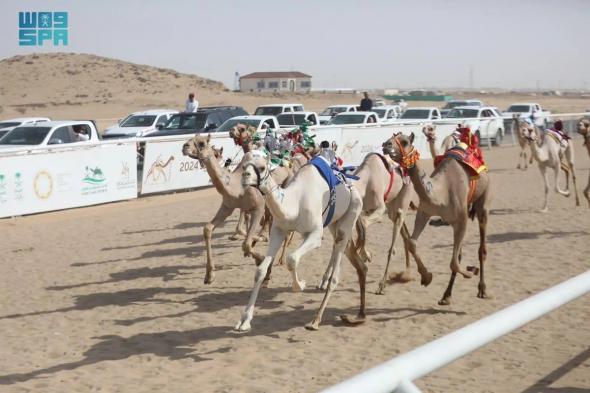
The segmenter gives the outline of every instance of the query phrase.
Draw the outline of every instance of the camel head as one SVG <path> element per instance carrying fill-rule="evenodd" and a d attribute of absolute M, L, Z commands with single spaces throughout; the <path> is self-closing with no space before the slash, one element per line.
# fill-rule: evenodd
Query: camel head
<path fill-rule="evenodd" d="M 414 166 L 416 161 L 419 159 L 419 154 L 413 145 L 414 135 L 412 132 L 409 136 L 405 135 L 401 133 L 394 133 L 393 136 L 382 144 L 383 154 L 388 155 L 396 162 L 400 164 L 403 168 L 410 168 Z"/>
<path fill-rule="evenodd" d="M 215 152 L 210 143 L 211 135 L 209 134 L 205 136 L 201 134 L 197 134 L 183 145 L 183 154 L 190 157 L 194 159 L 201 160 L 207 159 L 215 156 Z"/>
<path fill-rule="evenodd" d="M 577 130 L 578 133 L 586 138 L 590 138 L 590 118 L 583 118 L 579 121 L 578 125 Z"/>
<path fill-rule="evenodd" d="M 233 139 L 235 144 L 239 146 L 244 146 L 249 144 L 253 142 L 253 139 L 256 132 L 256 128 L 239 123 L 229 131 L 229 136 Z"/>
<path fill-rule="evenodd" d="M 423 133 L 426 137 L 429 142 L 431 141 L 435 141 L 436 140 L 436 136 L 435 132 L 436 128 L 436 125 L 429 124 L 424 127 L 423 127 L 422 131 Z"/>
<path fill-rule="evenodd" d="M 269 166 L 270 160 L 269 156 L 264 152 L 260 150 L 255 150 L 248 154 L 248 158 L 246 155 L 243 163 L 242 182 L 243 187 L 250 186 L 261 188 L 265 188 L 265 181 L 270 177 L 270 170 Z"/>

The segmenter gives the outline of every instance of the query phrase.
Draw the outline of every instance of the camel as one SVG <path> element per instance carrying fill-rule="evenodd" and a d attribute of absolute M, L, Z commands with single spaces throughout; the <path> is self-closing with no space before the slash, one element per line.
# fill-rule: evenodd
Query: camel
<path fill-rule="evenodd" d="M 392 274 L 390 280 L 400 282 L 408 282 L 412 280 L 411 274 L 408 242 L 410 235 L 405 223 L 405 214 L 415 194 L 412 186 L 404 182 L 401 170 L 396 164 L 390 163 L 386 157 L 377 153 L 369 153 L 353 174 L 359 178 L 353 183 L 363 201 L 363 210 L 359 221 L 364 227 L 364 231 L 371 224 L 380 220 L 382 215 L 387 211 L 388 216 L 394 225 L 391 244 L 388 254 L 388 259 L 384 273 L 376 294 L 384 294 L 386 283 L 389 277 L 388 272 L 391 259 L 394 252 L 394 246 L 397 236 L 400 232 L 404 241 L 406 266 L 405 271 Z M 425 286 L 429 285 L 432 279 L 432 275 L 424 266 L 419 258 L 414 254 L 421 277 L 421 283 Z M 325 290 L 331 272 L 327 269 L 319 288 Z M 370 260 L 370 254 L 363 248 L 359 253 L 366 260 Z"/>
<path fill-rule="evenodd" d="M 207 223 L 204 228 L 204 237 L 206 245 L 207 255 L 206 273 L 204 283 L 211 284 L 215 278 L 215 267 L 212 256 L 211 243 L 212 234 L 215 228 L 223 224 L 229 215 L 237 208 L 250 214 L 250 220 L 245 240 L 241 245 L 245 256 L 252 256 L 258 264 L 264 258 L 253 251 L 256 239 L 254 235 L 258 232 L 265 209 L 264 198 L 260 191 L 252 187 L 244 188 L 241 183 L 243 165 L 238 165 L 234 171 L 230 172 L 221 167 L 210 144 L 211 134 L 206 136 L 198 134 L 183 145 L 183 154 L 200 161 L 205 167 L 215 188 L 222 195 L 222 202 L 220 207 L 211 222 Z M 246 161 L 251 153 L 247 153 L 244 158 Z M 285 179 L 278 179 L 279 183 Z"/>
<path fill-rule="evenodd" d="M 531 125 L 522 131 L 530 146 L 533 158 L 538 162 L 539 169 L 543 177 L 544 185 L 544 204 L 541 212 L 548 212 L 548 204 L 549 182 L 547 170 L 549 168 L 553 169 L 554 175 L 554 189 L 558 194 L 569 197 L 570 193 L 569 188 L 569 174 L 571 173 L 574 189 L 576 206 L 580 205 L 576 182 L 576 177 L 574 167 L 574 156 L 573 145 L 569 140 L 559 141 L 557 136 L 548 130 L 542 141 L 539 141 L 539 137 Z M 560 189 L 559 182 L 560 169 L 564 170 L 566 174 L 566 190 Z"/>
<path fill-rule="evenodd" d="M 280 187 L 269 174 L 269 159 L 260 154 L 254 156 L 244 164 L 244 170 L 242 174 L 242 182 L 244 186 L 257 186 L 266 196 L 266 203 L 273 216 L 273 222 L 266 256 L 256 270 L 254 286 L 247 306 L 235 328 L 238 332 L 250 330 L 254 311 L 254 306 L 264 277 L 283 241 L 289 232 L 296 231 L 303 235 L 304 239 L 300 246 L 287 256 L 287 267 L 292 277 L 292 287 L 294 291 L 302 291 L 305 287 L 305 281 L 299 279 L 297 269 L 302 256 L 311 250 L 321 246 L 324 225 L 328 225 L 334 239 L 334 244 L 330 261 L 331 275 L 323 300 L 313 320 L 304 327 L 310 330 L 317 330 L 329 298 L 339 279 L 341 257 L 344 252 L 356 269 L 359 281 L 361 296 L 359 313 L 356 319 L 342 316 L 342 320 L 352 323 L 362 323 L 365 318 L 365 287 L 367 267 L 357 256 L 356 247 L 349 241 L 362 208 L 362 199 L 355 187 L 340 183 L 331 191 L 327 183 L 314 165 L 303 166 L 286 188 Z M 364 241 L 364 235 L 356 226 L 359 236 L 358 245 Z M 333 212 L 332 221 L 326 222 L 331 212 Z M 332 211 L 329 206 L 330 199 L 334 203 Z"/>
<path fill-rule="evenodd" d="M 422 128 L 422 132 L 426 137 L 428 142 L 431 155 L 433 160 L 440 154 L 445 154 L 443 153 L 460 143 L 459 137 L 456 132 L 454 132 L 443 139 L 441 146 L 440 152 L 437 152 L 435 145 L 436 137 L 436 125 L 428 125 Z"/>
<path fill-rule="evenodd" d="M 425 172 L 419 159 L 419 153 L 412 144 L 414 139 L 414 133 L 408 136 L 399 133 L 394 135 L 383 144 L 383 151 L 407 170 L 420 201 L 412 235 L 409 242 L 410 252 L 416 253 L 416 243 L 431 216 L 439 216 L 453 227 L 454 237 L 453 251 L 450 264 L 451 276 L 447 287 L 438 305 L 451 305 L 452 291 L 457 272 L 466 278 L 471 278 L 473 274 L 480 273 L 480 280 L 478 286 L 477 298 L 488 298 L 484 276 L 484 264 L 487 256 L 486 231 L 491 197 L 489 176 L 486 172 L 482 172 L 476 181 L 471 179 L 471 174 L 464 165 L 449 157 L 442 160 L 433 173 L 429 177 Z M 473 218 L 477 216 L 479 223 L 480 240 L 479 253 L 479 271 L 476 267 L 470 266 L 465 269 L 461 268 L 460 263 L 462 255 L 462 244 L 466 229 L 468 218 Z"/>
<path fill-rule="evenodd" d="M 584 140 L 583 144 L 586 146 L 588 153 L 590 157 L 590 118 L 582 118 L 579 122 L 577 130 L 578 133 L 583 136 Z M 589 173 L 588 183 L 583 193 L 588 202 L 590 208 L 590 171 Z"/>
<path fill-rule="evenodd" d="M 533 158 L 532 153 L 527 163 L 527 154 L 526 149 L 528 146 L 528 141 L 525 135 L 526 134 L 525 130 L 529 128 L 530 124 L 528 123 L 522 118 L 518 115 L 516 113 L 513 117 L 513 130 L 516 134 L 518 142 L 521 148 L 517 165 L 516 169 L 527 170 L 528 168 L 528 164 L 533 164 Z M 536 126 L 532 126 L 538 136 L 539 133 Z M 521 159 L 523 159 L 523 166 L 521 166 Z"/>

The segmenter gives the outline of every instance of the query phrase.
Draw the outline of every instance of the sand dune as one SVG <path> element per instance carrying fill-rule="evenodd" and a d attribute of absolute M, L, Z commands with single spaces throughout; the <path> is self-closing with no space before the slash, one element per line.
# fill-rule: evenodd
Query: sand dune
<path fill-rule="evenodd" d="M 312 333 L 304 329 L 321 301 L 322 293 L 314 289 L 292 294 L 288 272 L 282 267 L 275 267 L 270 287 L 261 291 L 251 333 L 237 334 L 232 331 L 250 291 L 254 270 L 252 261 L 242 257 L 239 242 L 227 240 L 237 217 L 214 234 L 214 250 L 219 269 L 214 285 L 204 286 L 204 249 L 201 226 L 211 218 L 220 198 L 213 189 L 145 198 L 139 200 L 0 221 L 3 242 L 0 257 L 0 392 L 313 392 L 456 329 L 590 268 L 590 211 L 587 206 L 575 207 L 573 199 L 551 194 L 549 214 L 539 213 L 543 184 L 536 165 L 525 172 L 515 170 L 517 149 L 507 147 L 486 151 L 495 195 L 490 218 L 487 282 L 493 300 L 476 299 L 477 279 L 459 279 L 455 286 L 453 306 L 443 307 L 436 305 L 448 280 L 452 231 L 447 227 L 427 227 L 419 244 L 425 262 L 435 275 L 432 285 L 424 289 L 416 282 L 389 287 L 385 296 L 367 295 L 369 322 L 353 329 L 340 323 L 338 314 L 355 312 L 358 302 L 356 275 L 349 264 L 344 264 L 341 284 L 331 299 L 320 330 Z M 590 298 L 586 296 L 438 371 L 416 382 L 426 392 L 590 392 L 590 331 L 588 321 Z M 384 221 L 369 228 L 369 246 L 375 257 L 369 269 L 369 291 L 375 291 L 384 263 L 392 224 Z M 323 247 L 306 255 L 300 271 L 311 286 L 319 280 L 330 251 L 331 239 L 326 235 Z M 469 265 L 477 260 L 478 225 L 469 224 L 463 259 Z M 578 179 L 586 179 L 590 164 L 576 138 Z M 403 265 L 398 251 L 395 270 Z"/>

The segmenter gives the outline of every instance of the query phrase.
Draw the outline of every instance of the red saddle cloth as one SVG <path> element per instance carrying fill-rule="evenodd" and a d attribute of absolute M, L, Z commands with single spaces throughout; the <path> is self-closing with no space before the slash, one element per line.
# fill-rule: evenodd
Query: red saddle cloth
<path fill-rule="evenodd" d="M 444 155 L 440 155 L 435 158 L 434 163 L 435 167 L 437 167 L 443 159 L 448 158 L 454 159 L 466 167 L 472 177 L 478 177 L 481 172 L 487 171 L 485 164 L 479 153 L 479 147 L 476 151 L 468 147 L 463 143 L 461 143 L 446 151 Z"/>

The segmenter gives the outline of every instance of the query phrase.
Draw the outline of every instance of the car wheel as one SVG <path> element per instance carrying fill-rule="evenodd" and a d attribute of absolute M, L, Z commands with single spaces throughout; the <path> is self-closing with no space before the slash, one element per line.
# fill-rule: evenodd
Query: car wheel
<path fill-rule="evenodd" d="M 496 146 L 500 146 L 502 143 L 502 138 L 503 140 L 502 133 L 502 129 L 498 129 L 496 134 L 495 139 L 493 143 Z"/>

